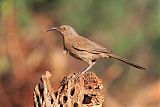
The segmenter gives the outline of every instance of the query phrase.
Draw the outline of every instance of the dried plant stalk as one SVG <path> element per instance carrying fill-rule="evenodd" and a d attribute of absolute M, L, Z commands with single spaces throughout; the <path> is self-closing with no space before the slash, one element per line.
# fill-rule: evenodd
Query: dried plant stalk
<path fill-rule="evenodd" d="M 35 86 L 34 93 L 34 106 L 37 107 L 102 107 L 102 104 L 104 100 L 104 96 L 100 94 L 100 90 L 103 88 L 102 81 L 102 80 L 98 78 L 95 74 L 95 73 L 88 72 L 81 76 L 80 78 L 76 79 L 76 74 L 72 74 L 67 77 L 66 76 L 62 82 L 66 84 L 62 85 L 61 86 L 57 91 L 51 85 L 50 81 L 51 73 L 47 71 L 46 74 L 42 75 L 41 80 L 42 80 L 42 84 L 38 84 Z"/>

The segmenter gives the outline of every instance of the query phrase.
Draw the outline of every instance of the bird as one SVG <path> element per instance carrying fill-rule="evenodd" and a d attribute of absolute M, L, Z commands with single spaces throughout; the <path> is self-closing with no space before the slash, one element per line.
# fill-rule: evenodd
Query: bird
<path fill-rule="evenodd" d="M 94 64 L 95 64 L 97 59 L 102 58 L 112 58 L 121 61 L 125 63 L 141 70 L 146 70 L 147 68 L 148 67 L 144 67 L 137 64 L 128 60 L 128 59 L 121 57 L 115 54 L 106 48 L 84 37 L 79 35 L 74 28 L 69 25 L 61 25 L 57 27 L 52 27 L 46 31 L 57 31 L 61 34 L 63 38 L 63 42 L 64 50 L 63 52 L 68 55 L 69 54 L 74 57 L 87 63 L 88 63 L 89 66 L 84 70 L 81 72 L 79 76 L 83 75 L 85 73 L 91 69 Z"/>

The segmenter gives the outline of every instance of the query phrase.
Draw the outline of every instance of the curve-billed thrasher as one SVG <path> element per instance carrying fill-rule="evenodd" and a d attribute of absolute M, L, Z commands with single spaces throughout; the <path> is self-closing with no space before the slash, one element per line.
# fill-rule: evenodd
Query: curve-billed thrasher
<path fill-rule="evenodd" d="M 146 70 L 147 68 L 141 66 L 129 61 L 129 60 L 126 59 L 121 57 L 114 54 L 110 51 L 98 44 L 86 38 L 79 35 L 71 26 L 67 25 L 62 25 L 58 27 L 53 27 L 48 30 L 49 31 L 55 30 L 59 32 L 60 32 L 63 37 L 64 51 L 66 54 L 68 53 L 72 56 L 76 58 L 84 61 L 88 63 L 89 65 L 79 76 L 83 74 L 91 68 L 95 63 L 98 58 L 113 58 L 121 61 L 134 67 L 142 70 Z"/>

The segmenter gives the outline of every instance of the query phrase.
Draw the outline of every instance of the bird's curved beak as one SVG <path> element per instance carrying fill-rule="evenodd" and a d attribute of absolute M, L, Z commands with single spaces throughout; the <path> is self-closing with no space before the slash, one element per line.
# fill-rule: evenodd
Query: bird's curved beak
<path fill-rule="evenodd" d="M 47 32 L 50 31 L 55 30 L 59 31 L 59 27 L 53 27 L 49 29 L 48 28 Z"/>

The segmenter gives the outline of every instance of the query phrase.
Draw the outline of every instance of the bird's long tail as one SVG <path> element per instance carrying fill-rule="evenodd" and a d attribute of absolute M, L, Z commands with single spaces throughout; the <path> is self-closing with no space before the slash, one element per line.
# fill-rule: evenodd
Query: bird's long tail
<path fill-rule="evenodd" d="M 144 67 L 143 67 L 132 62 L 131 62 L 128 60 L 119 56 L 112 54 L 107 55 L 111 58 L 113 58 L 121 61 L 134 67 L 142 70 L 146 70 L 148 68 Z"/>

